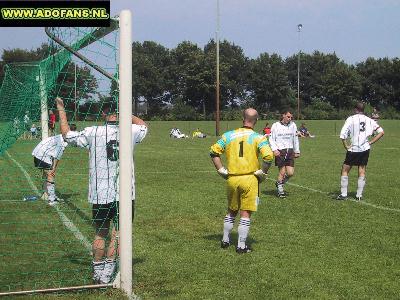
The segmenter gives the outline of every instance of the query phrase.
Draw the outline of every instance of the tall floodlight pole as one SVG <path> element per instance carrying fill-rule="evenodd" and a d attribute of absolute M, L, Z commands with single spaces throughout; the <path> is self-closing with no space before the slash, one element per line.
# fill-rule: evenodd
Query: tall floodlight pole
<path fill-rule="evenodd" d="M 219 0 L 217 0 L 217 13 L 216 19 L 217 17 L 216 26 L 216 77 L 216 136 L 219 136 L 220 128 L 220 88 L 219 67 L 219 31 L 220 27 L 219 12 Z"/>
<path fill-rule="evenodd" d="M 297 120 L 301 119 L 300 118 L 300 57 L 301 53 L 300 46 L 300 33 L 302 28 L 302 24 L 298 24 L 297 26 L 298 36 L 298 47 L 299 47 L 298 51 L 298 55 L 297 72 Z"/>

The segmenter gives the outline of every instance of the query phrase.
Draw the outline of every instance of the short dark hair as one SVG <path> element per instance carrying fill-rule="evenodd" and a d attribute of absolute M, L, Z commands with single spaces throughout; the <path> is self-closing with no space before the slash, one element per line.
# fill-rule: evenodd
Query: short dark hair
<path fill-rule="evenodd" d="M 292 110 L 289 108 L 285 108 L 281 110 L 281 115 L 288 114 L 286 113 L 291 113 L 292 115 Z"/>
<path fill-rule="evenodd" d="M 360 112 L 364 112 L 365 104 L 362 102 L 357 102 L 354 107 L 356 110 Z"/>
<path fill-rule="evenodd" d="M 101 103 L 103 104 L 102 105 L 101 111 L 106 115 L 115 114 L 117 111 L 117 103 L 114 101 L 110 100 L 106 102 Z"/>
<path fill-rule="evenodd" d="M 77 131 L 77 128 L 76 124 L 70 124 L 69 126 L 71 131 Z"/>

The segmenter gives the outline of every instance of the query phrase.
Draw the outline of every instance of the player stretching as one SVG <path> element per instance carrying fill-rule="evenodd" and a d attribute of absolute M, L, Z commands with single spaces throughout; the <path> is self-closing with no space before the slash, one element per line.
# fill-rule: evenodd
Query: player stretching
<path fill-rule="evenodd" d="M 227 182 L 228 212 L 224 219 L 224 224 L 223 237 L 221 243 L 221 248 L 226 248 L 230 246 L 230 233 L 233 228 L 236 215 L 240 209 L 240 219 L 238 229 L 238 242 L 236 250 L 238 254 L 252 252 L 246 241 L 250 226 L 250 219 L 252 212 L 256 211 L 259 199 L 259 181 L 265 180 L 267 172 L 273 159 L 273 155 L 268 142 L 266 138 L 253 130 L 258 118 L 258 114 L 255 109 L 249 108 L 243 112 L 243 127 L 224 133 L 221 138 L 215 144 L 211 146 L 210 155 L 217 171 Z M 223 166 L 220 155 L 226 152 L 227 168 Z M 263 160 L 262 168 L 260 169 L 258 158 L 260 153 Z"/>
<path fill-rule="evenodd" d="M 365 176 L 371 145 L 380 139 L 384 135 L 384 131 L 377 123 L 377 122 L 364 115 L 364 105 L 362 102 L 358 102 L 355 107 L 355 114 L 348 118 L 341 130 L 340 137 L 344 146 L 347 151 L 341 172 L 341 193 L 337 198 L 337 200 L 347 200 L 348 179 L 348 175 L 353 165 L 354 166 L 358 166 L 358 183 L 356 196 L 356 200 L 360 201 L 362 198 L 362 194 L 366 183 Z M 351 145 L 348 145 L 346 141 L 347 137 L 351 139 Z M 368 138 L 375 133 L 377 133 L 369 142 Z"/>

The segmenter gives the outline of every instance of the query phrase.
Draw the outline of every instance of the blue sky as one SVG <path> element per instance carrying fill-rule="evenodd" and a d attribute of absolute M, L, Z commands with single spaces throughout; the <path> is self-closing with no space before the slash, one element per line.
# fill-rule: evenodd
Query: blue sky
<path fill-rule="evenodd" d="M 400 57 L 400 0 L 251 0 L 220 0 L 220 38 L 229 40 L 242 47 L 246 55 L 253 58 L 264 52 L 276 53 L 285 58 L 297 52 L 300 47 L 303 52 L 311 53 L 316 50 L 326 53 L 334 52 L 347 63 L 353 64 L 364 60 L 368 57 Z M 114 16 L 122 9 L 130 9 L 133 13 L 133 38 L 138 41 L 153 40 L 171 49 L 184 40 L 192 41 L 202 47 L 212 38 L 215 38 L 216 24 L 216 0 L 111 0 L 111 11 Z M 37 47 L 47 39 L 42 28 L 0 28 L 0 53 L 5 49 L 19 48 L 30 49 Z M 300 22 L 303 26 L 301 33 L 297 33 L 297 26 Z"/>

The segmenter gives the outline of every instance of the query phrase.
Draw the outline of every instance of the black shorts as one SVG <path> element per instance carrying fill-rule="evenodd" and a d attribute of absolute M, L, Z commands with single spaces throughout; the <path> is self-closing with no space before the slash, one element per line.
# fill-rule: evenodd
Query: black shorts
<path fill-rule="evenodd" d="M 110 227 L 111 220 L 118 231 L 119 223 L 119 201 L 106 204 L 92 204 L 92 220 L 95 226 L 96 234 L 103 237 L 107 237 Z M 134 214 L 134 205 L 135 201 L 132 201 L 132 219 Z"/>
<path fill-rule="evenodd" d="M 53 168 L 52 165 L 51 163 L 51 165 L 41 160 L 36 157 L 34 157 L 34 166 L 39 169 L 50 170 Z"/>
<path fill-rule="evenodd" d="M 347 151 L 346 156 L 344 162 L 344 164 L 351 166 L 365 166 L 368 164 L 369 154 L 370 151 L 368 149 L 367 151 L 359 152 L 355 152 Z"/>
<path fill-rule="evenodd" d="M 277 166 L 280 168 L 286 166 L 294 167 L 294 150 L 292 149 L 283 149 L 278 151 L 280 151 L 280 156 L 276 157 L 275 158 L 275 166 Z"/>

